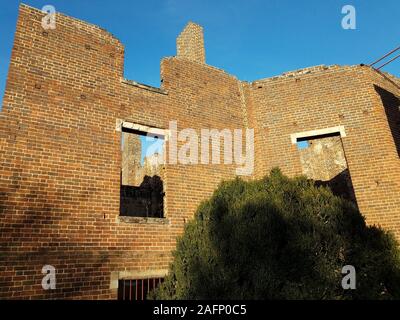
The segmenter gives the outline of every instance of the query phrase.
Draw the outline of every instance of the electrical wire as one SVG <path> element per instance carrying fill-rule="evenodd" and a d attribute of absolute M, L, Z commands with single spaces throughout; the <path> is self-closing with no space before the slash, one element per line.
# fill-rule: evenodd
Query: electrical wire
<path fill-rule="evenodd" d="M 387 57 L 391 55 L 395 52 L 399 50 L 400 50 L 400 47 L 398 47 L 394 49 L 393 50 L 386 54 L 382 57 L 370 64 L 368 65 L 371 67 L 381 61 Z M 375 69 L 379 69 L 385 66 L 398 58 L 400 55 L 397 56 L 386 63 Z"/>
<path fill-rule="evenodd" d="M 398 55 L 382 65 L 376 68 L 377 69 L 379 70 L 383 67 L 387 65 L 393 61 L 400 57 L 400 54 Z"/>

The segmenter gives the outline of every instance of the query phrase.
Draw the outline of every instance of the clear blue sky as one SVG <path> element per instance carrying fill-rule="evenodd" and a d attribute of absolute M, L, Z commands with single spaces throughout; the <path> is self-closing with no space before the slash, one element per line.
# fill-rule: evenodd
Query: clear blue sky
<path fill-rule="evenodd" d="M 320 64 L 352 64 L 367 63 L 400 45 L 400 0 L 354 0 L 350 1 L 324 0 L 246 0 L 157 0 L 115 0 L 111 1 L 103 0 L 26 0 L 22 2 L 40 9 L 46 4 L 54 5 L 57 11 L 99 25 L 112 33 L 124 43 L 126 48 L 125 65 L 125 77 L 132 80 L 159 87 L 159 66 L 161 57 L 176 55 L 175 38 L 190 19 L 204 26 L 205 32 L 206 54 L 207 63 L 221 68 L 243 80 L 249 81 L 272 76 L 287 71 Z M 19 1 L 8 0 L 0 2 L 0 99 L 2 99 L 11 51 Z M 357 30 L 345 30 L 341 28 L 341 8 L 347 4 L 355 6 L 357 13 Z M 400 77 L 400 59 L 384 69 Z"/>

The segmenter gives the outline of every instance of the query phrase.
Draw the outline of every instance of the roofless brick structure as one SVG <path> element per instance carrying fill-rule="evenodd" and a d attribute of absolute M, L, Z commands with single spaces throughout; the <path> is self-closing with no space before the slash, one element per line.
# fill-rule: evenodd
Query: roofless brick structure
<path fill-rule="evenodd" d="M 242 129 L 253 128 L 255 133 L 255 164 L 252 178 L 264 176 L 277 165 L 289 176 L 305 174 L 323 184 L 330 184 L 333 190 L 355 202 L 370 224 L 378 224 L 400 236 L 400 112 L 400 80 L 366 66 L 318 66 L 248 83 L 206 64 L 202 27 L 190 22 L 177 40 L 177 56 L 161 60 L 161 88 L 156 88 L 123 79 L 124 48 L 120 41 L 101 28 L 61 14 L 56 15 L 56 30 L 43 30 L 41 23 L 44 14 L 36 9 L 21 4 L 0 121 L 0 298 L 81 298 L 90 299 L 143 298 L 147 290 L 159 283 L 167 271 L 175 241 L 201 201 L 210 196 L 221 180 L 234 178 L 236 165 L 191 165 L 160 163 L 158 158 L 147 158 L 142 164 L 139 156 L 140 136 L 151 131 L 166 139 L 170 121 L 177 121 L 178 128 Z M 42 268 L 46 265 L 54 266 L 56 273 L 56 289 L 42 289 Z M 296 145 L 301 139 L 309 142 L 308 148 L 299 150 Z"/>

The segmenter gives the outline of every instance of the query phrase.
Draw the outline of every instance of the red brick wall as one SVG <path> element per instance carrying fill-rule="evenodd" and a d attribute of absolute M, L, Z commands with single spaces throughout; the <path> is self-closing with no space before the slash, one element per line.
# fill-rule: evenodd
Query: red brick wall
<path fill-rule="evenodd" d="M 328 128 L 341 125 L 345 127 L 346 137 L 342 138 L 343 146 L 358 205 L 362 213 L 370 224 L 378 224 L 392 231 L 400 238 L 400 185 L 399 158 L 382 101 L 377 94 L 373 85 L 377 84 L 385 88 L 395 95 L 400 96 L 399 88 L 371 68 L 364 66 L 342 67 L 335 66 L 331 67 L 316 67 L 270 79 L 257 81 L 252 84 L 250 96 L 252 101 L 253 121 L 258 141 L 256 147 L 256 172 L 258 176 L 264 175 L 274 166 L 280 166 L 286 174 L 292 175 L 301 174 L 300 153 L 295 144 L 291 143 L 290 137 L 292 133 Z"/>
<path fill-rule="evenodd" d="M 178 128 L 242 128 L 243 116 L 237 79 L 220 70 L 184 59 L 168 58 L 162 61 L 163 88 L 156 90 L 122 82 L 124 48 L 114 37 L 99 28 L 62 15 L 57 15 L 56 29 L 43 34 L 40 11 L 21 5 L 1 117 L 0 146 L 1 157 L 0 168 L 0 298 L 116 298 L 117 290 L 110 290 L 111 272 L 158 270 L 167 269 L 176 236 L 182 232 L 184 221 L 191 217 L 198 203 L 210 195 L 222 178 L 233 178 L 235 166 L 178 165 L 165 167 L 165 208 L 167 221 L 161 223 L 144 221 L 140 223 L 118 222 L 121 156 L 120 151 L 120 132 L 116 132 L 116 119 L 167 129 L 170 120 L 178 121 Z M 46 263 L 56 267 L 56 290 L 43 291 L 41 269 Z"/>
<path fill-rule="evenodd" d="M 223 71 L 184 57 L 165 58 L 161 63 L 162 89 L 148 87 L 123 80 L 124 47 L 116 38 L 100 28 L 63 15 L 57 15 L 56 29 L 44 32 L 41 26 L 42 12 L 23 5 L 20 10 L 0 123 L 0 298 L 117 298 L 117 289 L 110 289 L 111 274 L 117 272 L 149 272 L 167 269 L 177 234 L 181 234 L 185 221 L 191 218 L 199 202 L 209 196 L 221 180 L 234 177 L 236 165 L 166 165 L 164 172 L 165 200 L 165 220 L 122 221 L 118 220 L 121 158 L 120 147 L 120 132 L 116 131 L 116 120 L 120 119 L 152 127 L 168 129 L 169 121 L 177 121 L 178 129 L 189 128 L 236 129 L 248 126 L 255 129 L 256 156 L 256 177 L 264 175 L 274 166 L 280 166 L 286 174 L 301 174 L 300 158 L 295 145 L 291 144 L 290 134 L 301 131 L 344 125 L 348 136 L 342 139 L 359 206 L 369 222 L 382 224 L 399 234 L 399 159 L 383 105 L 374 88 L 374 83 L 398 95 L 398 88 L 380 75 L 366 67 L 350 67 L 316 68 L 310 73 L 298 76 L 264 80 L 243 84 Z M 44 291 L 41 286 L 41 269 L 48 263 L 56 268 L 57 289 Z"/>

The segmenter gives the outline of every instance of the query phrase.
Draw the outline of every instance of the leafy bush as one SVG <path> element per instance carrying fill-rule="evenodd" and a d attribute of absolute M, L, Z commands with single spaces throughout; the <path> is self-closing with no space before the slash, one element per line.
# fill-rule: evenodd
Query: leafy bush
<path fill-rule="evenodd" d="M 304 177 L 290 179 L 281 174 L 280 169 L 274 169 L 269 176 L 257 181 L 246 182 L 241 179 L 222 183 L 210 199 L 201 204 L 193 220 L 185 226 L 184 234 L 178 241 L 170 271 L 163 284 L 151 294 L 150 298 L 161 299 L 391 299 L 400 297 L 400 274 L 399 251 L 393 236 L 377 227 L 367 226 L 361 214 L 352 203 L 336 196 L 326 187 L 318 187 Z M 356 270 L 356 290 L 343 290 L 341 283 L 344 276 L 341 272 L 344 265 L 353 265 Z"/>

